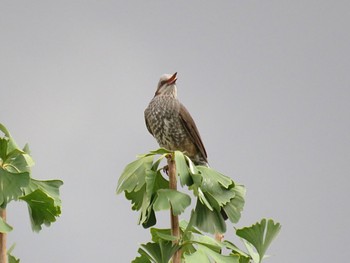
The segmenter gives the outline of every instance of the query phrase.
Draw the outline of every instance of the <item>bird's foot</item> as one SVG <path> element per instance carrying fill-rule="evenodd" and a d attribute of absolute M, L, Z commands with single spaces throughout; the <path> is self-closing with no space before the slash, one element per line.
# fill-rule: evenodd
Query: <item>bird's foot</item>
<path fill-rule="evenodd" d="M 169 168 L 168 165 L 165 165 L 163 168 L 163 172 L 167 174 L 168 176 L 168 172 Z"/>

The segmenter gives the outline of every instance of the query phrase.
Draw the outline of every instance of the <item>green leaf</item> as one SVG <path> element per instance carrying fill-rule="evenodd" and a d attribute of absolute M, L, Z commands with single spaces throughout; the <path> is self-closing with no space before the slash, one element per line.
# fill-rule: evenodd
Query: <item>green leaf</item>
<path fill-rule="evenodd" d="M 253 246 L 254 246 L 257 251 L 259 255 L 259 263 L 262 260 L 268 247 L 279 232 L 282 226 L 278 223 L 274 223 L 274 221 L 270 219 L 267 221 L 266 219 L 262 219 L 260 223 L 259 222 L 249 227 L 242 228 L 237 230 L 236 234 L 247 241 Z"/>
<path fill-rule="evenodd" d="M 180 223 L 180 228 L 186 235 L 186 232 L 191 232 L 193 233 L 202 235 L 202 233 L 193 226 L 195 219 L 195 217 L 194 210 L 191 211 L 190 221 L 188 222 L 184 220 L 181 220 Z"/>
<path fill-rule="evenodd" d="M 243 239 L 242 239 L 246 248 L 248 252 L 248 253 L 253 261 L 254 263 L 258 263 L 261 262 L 259 254 L 254 250 L 254 246 L 250 243 L 247 241 Z"/>
<path fill-rule="evenodd" d="M 131 263 L 152 263 L 149 259 L 147 255 L 148 254 L 145 254 L 140 248 L 139 250 L 140 256 L 134 259 Z"/>
<path fill-rule="evenodd" d="M 13 244 L 9 249 L 7 252 L 8 258 L 8 263 L 19 263 L 20 261 L 20 260 L 13 256 L 12 253 L 13 250 L 15 246 L 15 244 Z"/>
<path fill-rule="evenodd" d="M 203 251 L 198 251 L 197 249 L 197 251 L 191 254 L 187 254 L 187 253 L 184 254 L 184 258 L 186 263 L 211 263 L 211 261 L 208 257 L 206 253 Z"/>
<path fill-rule="evenodd" d="M 171 234 L 171 229 L 165 229 L 151 228 L 150 232 L 151 232 L 152 237 L 152 241 L 156 243 L 158 243 L 161 241 L 174 241 L 178 239 L 178 238 L 172 235 Z"/>
<path fill-rule="evenodd" d="M 235 184 L 229 177 L 225 176 L 218 172 L 208 167 L 202 166 L 197 166 L 198 174 L 192 174 L 193 181 L 194 183 L 188 188 L 193 191 L 194 195 L 198 197 L 202 204 L 204 204 L 209 210 L 213 211 L 213 209 L 220 211 L 223 206 L 227 204 L 235 197 L 236 193 L 234 189 Z"/>
<path fill-rule="evenodd" d="M 173 152 L 168 150 L 164 148 L 159 148 L 159 149 L 151 151 L 150 150 L 150 154 L 157 155 L 163 155 L 173 153 Z"/>
<path fill-rule="evenodd" d="M 44 181 L 33 179 L 31 177 L 29 184 L 25 187 L 23 188 L 25 196 L 33 192 L 38 189 L 42 190 L 45 193 L 49 196 L 54 199 L 55 206 L 60 206 L 61 202 L 59 194 L 59 189 L 63 184 L 64 183 L 60 180 L 44 180 Z"/>
<path fill-rule="evenodd" d="M 213 211 L 214 209 L 212 205 L 211 205 L 209 201 L 206 197 L 201 188 L 198 188 L 197 191 L 197 195 L 202 204 L 206 206 L 210 211 Z M 218 207 L 218 203 L 216 202 L 215 203 Z"/>
<path fill-rule="evenodd" d="M 153 207 L 155 211 L 166 210 L 172 208 L 174 216 L 181 214 L 183 211 L 184 213 L 185 208 L 189 206 L 191 202 L 191 198 L 188 195 L 172 189 L 161 189 L 157 191 L 158 196 L 153 206 Z"/>
<path fill-rule="evenodd" d="M 0 233 L 8 233 L 13 230 L 13 227 L 6 223 L 3 219 L 3 218 L 0 217 Z"/>
<path fill-rule="evenodd" d="M 181 187 L 182 186 L 186 185 L 190 186 L 193 182 L 193 181 L 191 178 L 184 154 L 183 153 L 179 151 L 175 151 L 175 159 L 177 174 L 180 178 Z"/>
<path fill-rule="evenodd" d="M 136 192 L 129 192 L 131 193 L 125 192 L 125 194 L 126 198 L 132 202 L 132 209 L 135 210 L 141 210 L 140 212 L 140 216 L 138 224 L 143 224 L 148 221 L 151 212 L 150 201 L 147 197 L 146 195 L 145 186 L 143 186 L 143 188 Z"/>
<path fill-rule="evenodd" d="M 245 196 L 246 190 L 244 186 L 242 185 L 235 185 L 235 187 L 231 189 L 235 192 L 235 193 L 234 197 L 224 206 L 223 205 L 223 209 L 231 222 L 236 224 L 239 220 L 241 216 L 245 202 Z"/>
<path fill-rule="evenodd" d="M 212 183 L 211 181 L 216 182 L 220 184 L 225 188 L 229 188 L 229 186 L 234 185 L 234 183 L 231 178 L 228 177 L 216 171 L 215 170 L 205 166 L 197 166 L 197 168 L 200 173 L 204 179 L 208 180 L 209 182 L 207 182 L 208 186 L 209 187 Z"/>
<path fill-rule="evenodd" d="M 172 256 L 178 248 L 178 246 L 174 246 L 173 247 L 172 242 L 168 241 L 165 242 L 153 243 L 150 242 L 146 244 L 142 244 L 138 251 L 140 253 L 141 257 L 137 258 L 132 262 L 136 263 L 146 262 L 163 263 L 168 263 Z M 150 261 L 146 261 L 147 258 Z M 134 261 L 137 260 L 139 261 Z"/>
<path fill-rule="evenodd" d="M 6 139 L 7 143 L 6 151 L 6 155 L 16 149 L 20 150 L 16 143 L 11 136 L 10 132 L 7 129 L 4 125 L 0 123 L 0 130 L 5 134 L 5 138 L 7 138 L 9 139 Z"/>
<path fill-rule="evenodd" d="M 56 217 L 58 217 L 61 212 L 60 207 L 55 205 L 55 200 L 40 189 L 34 190 L 34 192 L 19 198 L 27 202 L 30 215 L 32 224 L 32 230 L 38 232 L 43 228 L 41 226 L 44 224 L 49 227 L 51 223 L 56 221 Z"/>
<path fill-rule="evenodd" d="M 123 172 L 118 181 L 117 194 L 118 194 L 124 191 L 131 192 L 131 191 L 135 191 L 135 192 L 141 189 L 145 183 L 145 181 L 146 171 L 151 169 L 152 168 L 153 160 L 153 156 L 147 156 L 136 160 L 126 166 Z"/>
<path fill-rule="evenodd" d="M 5 135 L 6 137 L 10 137 L 10 134 L 6 127 L 2 124 L 0 122 L 0 131 L 2 131 Z"/>
<path fill-rule="evenodd" d="M 142 224 L 144 228 L 147 228 L 154 225 L 156 222 L 156 220 L 154 212 L 152 208 L 151 202 L 152 201 L 147 198 L 147 194 L 145 190 L 146 186 L 144 184 L 143 188 L 136 192 L 129 192 L 131 193 L 125 192 L 125 194 L 126 198 L 132 202 L 132 209 L 135 210 L 141 210 L 139 219 L 138 224 Z"/>
<path fill-rule="evenodd" d="M 145 154 L 141 154 L 136 157 L 141 158 L 149 156 L 160 155 L 161 155 L 161 158 L 164 158 L 166 155 L 174 153 L 172 152 L 174 151 L 170 151 L 164 148 L 158 148 L 160 149 L 150 151 L 149 153 Z"/>
<path fill-rule="evenodd" d="M 200 244 L 209 248 L 214 251 L 218 253 L 220 253 L 222 248 L 223 248 L 222 244 L 213 238 L 205 235 L 194 235 L 192 241 L 193 243 Z"/>
<path fill-rule="evenodd" d="M 157 171 L 160 164 L 164 157 L 165 156 L 163 156 L 159 157 L 155 162 L 154 160 L 151 170 L 156 171 Z"/>
<path fill-rule="evenodd" d="M 30 155 L 30 151 L 28 143 L 27 145 L 26 143 L 23 149 L 23 153 L 24 152 L 29 155 Z"/>
<path fill-rule="evenodd" d="M 246 257 L 242 255 L 239 255 L 239 263 L 250 263 L 250 257 Z"/>
<path fill-rule="evenodd" d="M 187 159 L 188 167 L 192 175 L 193 178 L 193 175 L 198 175 L 199 172 L 196 166 L 195 165 L 188 156 L 185 155 L 186 161 Z"/>
<path fill-rule="evenodd" d="M 239 256 L 237 255 L 227 255 L 229 256 L 224 255 L 212 250 L 206 246 L 202 245 L 199 244 L 196 252 L 190 255 L 186 254 L 184 254 L 184 258 L 186 263 L 210 263 L 214 261 L 217 263 L 239 263 Z"/>
<path fill-rule="evenodd" d="M 148 209 L 147 219 L 142 223 L 142 225 L 144 228 L 148 228 L 155 225 L 157 221 L 156 218 L 155 213 L 152 206 L 151 205 Z"/>
<path fill-rule="evenodd" d="M 14 140 L 10 135 L 8 131 L 4 126 L 0 124 L 0 130 L 4 132 L 5 136 L 6 137 L 0 138 L 0 165 L 2 169 L 6 170 L 11 173 L 15 173 L 30 172 L 30 168 L 34 165 L 34 161 L 29 154 L 29 150 L 28 145 L 22 150 L 18 147 Z"/>
<path fill-rule="evenodd" d="M 7 150 L 8 140 L 4 138 L 1 138 L 0 136 L 0 166 L 2 166 L 3 161 L 6 160 L 7 156 Z"/>
<path fill-rule="evenodd" d="M 159 189 L 168 189 L 169 187 L 169 181 L 165 179 L 162 175 L 160 171 L 156 171 L 150 170 L 149 171 L 146 175 L 145 181 L 146 183 L 146 187 L 147 197 L 150 201 L 152 197 L 153 196 L 154 196 Z"/>
<path fill-rule="evenodd" d="M 26 172 L 22 173 L 16 173 L 14 174 L 9 172 L 5 170 L 0 167 L 0 207 L 6 207 L 7 203 L 8 203 L 12 200 L 16 200 L 21 196 L 23 195 L 22 188 L 28 185 L 29 183 L 29 173 Z"/>
<path fill-rule="evenodd" d="M 146 228 L 151 226 L 155 224 L 156 220 L 152 204 L 155 198 L 157 191 L 160 189 L 169 188 L 169 182 L 165 179 L 163 177 L 159 171 L 148 170 L 144 172 L 146 173 L 145 179 L 145 183 L 142 188 L 137 191 L 133 191 L 129 192 L 125 191 L 125 195 L 128 200 L 131 200 L 132 204 L 132 210 L 141 210 L 140 214 L 139 223 L 143 225 Z"/>
<path fill-rule="evenodd" d="M 8 254 L 8 263 L 20 263 L 20 260 L 12 255 L 10 254 Z"/>
<path fill-rule="evenodd" d="M 197 201 L 197 202 L 195 210 L 194 225 L 199 229 L 205 232 L 212 233 L 210 234 L 219 233 L 225 233 L 226 231 L 226 225 L 224 220 L 220 212 L 221 211 L 214 210 L 212 211 L 198 200 Z"/>
<path fill-rule="evenodd" d="M 7 155 L 2 165 L 4 169 L 12 173 L 30 172 L 31 168 L 34 164 L 34 161 L 31 156 L 23 151 L 18 149 L 15 149 Z"/>
<path fill-rule="evenodd" d="M 250 261 L 250 256 L 245 252 L 240 249 L 235 245 L 232 242 L 225 240 L 222 242 L 223 246 L 232 251 L 232 254 L 241 256 L 240 257 L 240 263 L 249 263 Z"/>
<path fill-rule="evenodd" d="M 129 200 L 131 201 L 132 205 L 132 210 L 133 210 L 137 211 L 141 209 L 143 202 L 143 201 L 146 197 L 146 194 L 145 190 L 146 186 L 144 185 L 139 191 L 135 192 L 136 191 L 129 192 L 125 191 L 125 197 Z"/>

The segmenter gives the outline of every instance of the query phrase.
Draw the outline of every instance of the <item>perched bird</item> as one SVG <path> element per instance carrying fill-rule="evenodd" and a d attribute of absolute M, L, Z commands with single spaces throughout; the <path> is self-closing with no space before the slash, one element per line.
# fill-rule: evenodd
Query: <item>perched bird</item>
<path fill-rule="evenodd" d="M 177 150 L 185 152 L 196 165 L 203 165 L 208 166 L 207 155 L 206 151 L 198 130 L 194 121 L 187 109 L 181 104 L 177 98 L 177 89 L 176 87 L 177 73 L 172 74 L 174 75 L 166 74 L 162 75 L 159 81 L 155 95 L 144 112 L 146 125 L 148 130 L 155 138 L 160 146 L 172 151 Z"/>

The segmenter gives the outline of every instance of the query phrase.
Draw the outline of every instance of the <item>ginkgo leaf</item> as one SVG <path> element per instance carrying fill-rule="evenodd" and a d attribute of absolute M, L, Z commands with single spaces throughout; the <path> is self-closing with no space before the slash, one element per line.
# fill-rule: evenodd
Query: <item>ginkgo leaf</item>
<path fill-rule="evenodd" d="M 281 228 L 281 224 L 277 223 L 270 219 L 269 220 L 263 219 L 261 221 L 251 226 L 236 230 L 236 234 L 250 243 L 255 248 L 259 255 L 259 263 L 262 260 L 268 247 L 279 232 Z"/>
<path fill-rule="evenodd" d="M 234 189 L 235 184 L 230 178 L 208 167 L 202 166 L 198 166 L 196 167 L 198 174 L 191 174 L 194 183 L 188 188 L 193 191 L 194 195 L 198 197 L 202 204 L 204 204 L 209 210 L 213 211 L 213 209 L 220 211 L 223 206 L 228 204 L 235 196 L 236 192 Z"/>
<path fill-rule="evenodd" d="M 0 217 L 0 233 L 7 233 L 13 230 L 12 226 L 11 226 L 4 221 L 3 218 Z"/>
<path fill-rule="evenodd" d="M 208 257 L 206 253 L 204 251 L 200 251 L 196 250 L 194 253 L 190 254 L 185 253 L 184 256 L 185 262 L 188 263 L 211 263 L 211 261 Z"/>
<path fill-rule="evenodd" d="M 212 182 L 216 182 L 223 186 L 225 188 L 229 188 L 229 186 L 234 185 L 234 183 L 231 178 L 228 177 L 222 174 L 211 168 L 204 166 L 197 166 L 197 168 L 200 173 L 204 179 L 211 180 Z M 211 182 L 208 182 L 208 187 L 210 186 Z"/>
<path fill-rule="evenodd" d="M 177 174 L 180 178 L 180 182 L 181 186 L 187 185 L 190 186 L 193 182 L 193 181 L 190 175 L 187 163 L 185 157 L 182 152 L 178 151 L 174 151 L 176 167 Z"/>
<path fill-rule="evenodd" d="M 151 228 L 150 232 L 151 232 L 152 237 L 152 241 L 156 243 L 159 243 L 161 240 L 166 241 L 174 241 L 178 239 L 176 236 L 171 235 L 171 229 L 165 229 Z"/>
<path fill-rule="evenodd" d="M 2 131 L 5 135 L 6 137 L 10 137 L 10 134 L 6 127 L 2 124 L 0 122 L 0 131 Z"/>
<path fill-rule="evenodd" d="M 202 233 L 197 229 L 193 226 L 195 219 L 195 213 L 193 209 L 191 212 L 190 221 L 188 222 L 185 220 L 181 220 L 180 223 L 180 228 L 184 233 L 185 234 L 187 232 L 191 232 L 193 233 L 202 235 Z"/>
<path fill-rule="evenodd" d="M 237 255 L 223 255 L 213 250 L 212 250 L 206 246 L 202 245 L 199 244 L 196 252 L 190 255 L 186 254 L 184 256 L 185 262 L 188 263 L 196 263 L 201 262 L 206 263 L 210 263 L 214 261 L 217 263 L 239 263 L 239 256 Z"/>
<path fill-rule="evenodd" d="M 150 151 L 149 155 L 163 155 L 172 153 L 172 151 L 170 151 L 164 148 L 158 148 L 160 149 Z"/>
<path fill-rule="evenodd" d="M 169 187 L 169 181 L 165 179 L 162 175 L 160 171 L 157 171 L 149 170 L 149 173 L 148 171 L 145 178 L 146 186 L 147 197 L 150 201 L 153 195 L 154 196 L 159 189 L 168 189 Z"/>
<path fill-rule="evenodd" d="M 201 202 L 203 204 L 210 210 L 212 211 L 214 210 L 212 205 L 211 205 L 209 201 L 203 192 L 201 188 L 198 188 L 197 190 L 197 194 L 198 198 Z M 215 201 L 215 199 L 214 199 L 215 203 L 214 205 L 216 204 L 218 207 L 218 202 Z"/>
<path fill-rule="evenodd" d="M 135 191 L 135 192 L 142 188 L 142 187 L 145 183 L 145 181 L 146 171 L 151 169 L 153 162 L 153 156 L 148 156 L 137 159 L 136 161 L 135 161 L 127 165 L 124 170 L 118 181 L 117 194 L 118 194 L 124 191 L 131 192 L 131 191 Z"/>
<path fill-rule="evenodd" d="M 153 205 L 154 211 L 167 210 L 171 208 L 172 208 L 173 213 L 175 216 L 181 214 L 185 209 L 185 208 L 189 206 L 191 202 L 191 198 L 188 195 L 172 189 L 161 189 L 157 191 L 157 198 Z"/>
<path fill-rule="evenodd" d="M 0 137 L 0 166 L 2 166 L 3 161 L 6 160 L 7 154 L 7 147 L 8 143 L 7 139 L 3 138 Z"/>
<path fill-rule="evenodd" d="M 151 200 L 147 199 L 147 194 L 145 190 L 146 186 L 144 185 L 139 191 L 135 192 L 135 191 L 130 192 L 125 191 L 125 195 L 128 200 L 131 200 L 132 204 L 132 209 L 137 211 L 140 210 L 140 214 L 138 224 L 142 224 L 145 228 L 149 227 L 155 224 L 156 220 L 154 214 L 151 204 Z"/>
<path fill-rule="evenodd" d="M 225 233 L 226 231 L 226 224 L 220 212 L 214 209 L 213 211 L 209 210 L 209 208 L 204 205 L 198 200 L 195 209 L 194 224 L 198 229 L 212 234 L 217 233 Z"/>
<path fill-rule="evenodd" d="M 7 140 L 6 155 L 7 155 L 11 152 L 16 149 L 20 150 L 16 143 L 12 137 L 10 133 L 4 125 L 0 123 L 0 131 L 1 131 L 5 134 L 6 142 Z"/>
<path fill-rule="evenodd" d="M 141 263 L 145 262 L 162 263 L 168 263 L 170 259 L 175 252 L 178 248 L 178 246 L 174 245 L 173 247 L 172 242 L 168 241 L 162 242 L 162 241 L 158 243 L 152 243 L 150 242 L 146 244 L 142 244 L 138 251 L 140 253 L 141 257 L 136 258 L 132 263 Z"/>
<path fill-rule="evenodd" d="M 20 260 L 12 255 L 10 254 L 8 254 L 8 263 L 20 263 Z"/>
<path fill-rule="evenodd" d="M 146 253 L 144 253 L 140 248 L 139 250 L 140 256 L 134 259 L 131 263 L 152 263 L 149 259 Z"/>
<path fill-rule="evenodd" d="M 55 205 L 60 207 L 61 203 L 61 202 L 59 194 L 59 189 L 63 184 L 64 183 L 60 180 L 40 180 L 32 179 L 31 177 L 29 184 L 25 187 L 23 188 L 24 192 L 24 195 L 27 195 L 36 190 L 39 189 L 46 193 L 49 196 L 54 199 Z"/>
<path fill-rule="evenodd" d="M 15 244 L 14 244 L 8 249 L 7 253 L 8 257 L 8 263 L 19 263 L 20 261 L 20 260 L 12 255 L 12 252 L 15 246 Z"/>
<path fill-rule="evenodd" d="M 253 245 L 246 240 L 244 239 L 242 239 L 245 246 L 249 255 L 253 261 L 255 263 L 260 263 L 262 259 L 260 259 L 259 253 L 255 252 L 257 251 L 255 250 Z"/>
<path fill-rule="evenodd" d="M 22 188 L 27 186 L 29 183 L 29 173 L 26 172 L 22 173 L 11 173 L 5 170 L 0 167 L 0 207 L 6 207 L 7 203 L 8 203 L 12 200 L 16 200 L 21 196 L 23 195 Z"/>
<path fill-rule="evenodd" d="M 125 191 L 125 197 L 129 200 L 131 201 L 132 205 L 132 210 L 136 210 L 136 211 L 140 210 L 142 206 L 143 200 L 144 199 L 146 194 L 145 189 L 146 186 L 142 186 L 144 187 L 139 190 L 140 191 L 135 191 L 129 192 Z"/>
<path fill-rule="evenodd" d="M 209 236 L 203 235 L 194 235 L 191 241 L 194 243 L 203 245 L 218 253 L 220 253 L 221 249 L 223 248 L 222 244 L 213 238 Z"/>
<path fill-rule="evenodd" d="M 199 172 L 196 165 L 195 165 L 189 157 L 185 155 L 185 157 L 187 161 L 188 167 L 192 175 L 200 174 L 199 173 Z"/>
<path fill-rule="evenodd" d="M 129 192 L 125 190 L 125 195 L 128 200 L 131 200 L 132 204 L 132 210 L 140 210 L 140 217 L 138 223 L 143 225 L 146 228 L 151 226 L 155 224 L 156 220 L 153 208 L 153 203 L 159 189 L 165 189 L 169 188 L 169 182 L 161 175 L 160 171 L 148 170 L 145 173 L 144 183 L 142 187 L 137 191 L 135 189 Z"/>
<path fill-rule="evenodd" d="M 225 240 L 222 242 L 223 246 L 232 251 L 232 254 L 235 254 L 240 256 L 240 263 L 243 262 L 241 263 L 249 262 L 250 259 L 249 254 L 248 254 L 240 249 L 234 244 L 231 242 L 227 240 Z"/>
<path fill-rule="evenodd" d="M 224 204 L 223 209 L 231 222 L 236 224 L 239 220 L 241 216 L 245 202 L 245 196 L 246 190 L 244 186 L 242 185 L 238 185 L 236 184 L 234 188 L 231 189 L 235 192 L 235 193 L 234 197 L 225 205 Z"/>
<path fill-rule="evenodd" d="M 12 173 L 15 173 L 30 172 L 31 168 L 34 164 L 34 161 L 31 156 L 27 153 L 19 149 L 15 149 L 7 155 L 5 160 L 2 165 L 4 169 Z"/>
<path fill-rule="evenodd" d="M 49 227 L 51 223 L 56 221 L 56 217 L 57 217 L 61 214 L 60 206 L 56 206 L 54 199 L 41 190 L 38 189 L 33 192 L 20 198 L 20 199 L 25 201 L 28 205 L 28 207 L 32 224 L 32 229 L 37 232 L 41 230 L 43 224 Z"/>

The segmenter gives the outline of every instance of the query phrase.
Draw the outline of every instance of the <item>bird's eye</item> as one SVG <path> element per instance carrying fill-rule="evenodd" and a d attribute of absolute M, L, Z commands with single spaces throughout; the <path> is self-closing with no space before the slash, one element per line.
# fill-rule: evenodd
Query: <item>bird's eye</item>
<path fill-rule="evenodd" d="M 167 80 L 163 80 L 162 82 L 161 80 L 160 86 L 162 86 L 167 83 Z"/>

